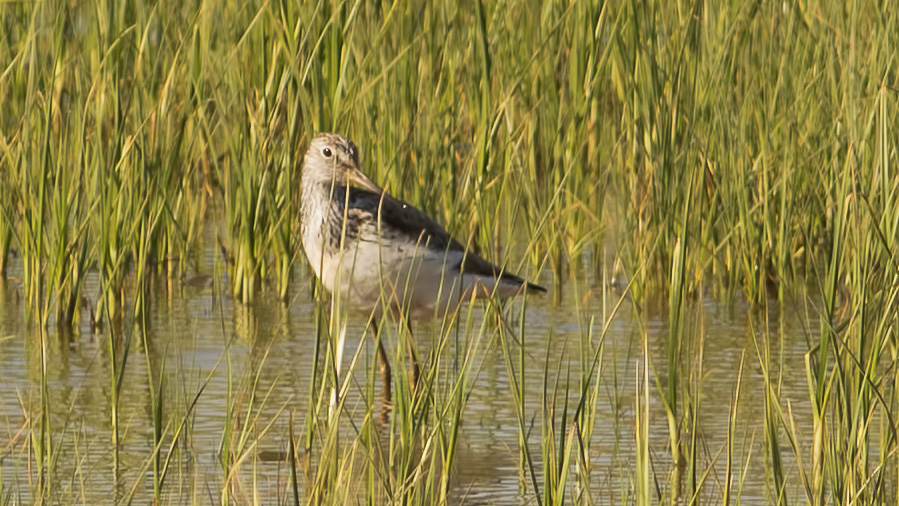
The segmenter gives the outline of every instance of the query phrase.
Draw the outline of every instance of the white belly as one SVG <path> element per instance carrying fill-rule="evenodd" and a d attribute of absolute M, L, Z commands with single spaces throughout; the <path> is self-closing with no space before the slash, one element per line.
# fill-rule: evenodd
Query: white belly
<path fill-rule="evenodd" d="M 414 247 L 402 248 L 366 242 L 360 242 L 338 254 L 322 256 L 320 266 L 313 266 L 326 289 L 340 297 L 355 309 L 380 316 L 385 306 L 400 310 L 413 318 L 420 319 L 443 314 L 450 310 L 454 310 L 463 293 L 460 293 L 460 276 L 451 266 L 458 265 L 458 254 L 447 255 Z"/>
<path fill-rule="evenodd" d="M 395 237 L 390 240 L 376 240 L 376 230 L 368 230 L 364 233 L 365 239 L 351 241 L 340 251 L 324 247 L 322 227 L 317 227 L 303 232 L 303 246 L 314 271 L 328 291 L 355 309 L 379 318 L 385 306 L 416 319 L 425 319 L 455 311 L 459 304 L 473 297 L 488 297 L 495 291 L 500 297 L 515 294 L 520 286 L 497 281 L 494 277 L 468 274 L 463 276 L 458 269 L 464 255 L 461 251 L 435 250 L 400 237 Z"/>

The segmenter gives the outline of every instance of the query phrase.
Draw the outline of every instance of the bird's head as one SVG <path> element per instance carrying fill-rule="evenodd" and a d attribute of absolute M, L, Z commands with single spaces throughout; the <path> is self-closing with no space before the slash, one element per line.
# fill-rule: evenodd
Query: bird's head
<path fill-rule="evenodd" d="M 320 133 L 313 139 L 305 155 L 303 173 L 303 180 L 313 181 L 325 184 L 354 185 L 379 194 L 383 191 L 363 173 L 360 168 L 358 149 L 352 141 L 340 135 L 331 133 Z"/>

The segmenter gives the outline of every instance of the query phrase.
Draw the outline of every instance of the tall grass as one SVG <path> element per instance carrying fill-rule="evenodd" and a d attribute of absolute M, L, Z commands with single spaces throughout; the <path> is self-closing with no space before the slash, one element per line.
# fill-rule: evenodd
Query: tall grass
<path fill-rule="evenodd" d="M 157 500 L 165 494 L 165 438 L 188 424 L 166 421 L 166 363 L 151 356 L 152 332 L 148 330 L 155 290 L 173 291 L 197 269 L 204 236 L 219 235 L 227 266 L 228 295 L 250 313 L 262 294 L 290 303 L 291 284 L 309 279 L 298 242 L 298 173 L 307 140 L 319 130 L 340 130 L 358 143 L 367 172 L 391 192 L 425 209 L 476 251 L 536 277 L 553 287 L 555 301 L 611 296 L 582 280 L 609 282 L 604 245 L 614 247 L 625 299 L 634 305 L 638 323 L 662 314 L 668 338 L 663 360 L 654 356 L 644 329 L 634 408 L 633 501 L 735 501 L 746 470 L 734 455 L 743 370 L 734 379 L 725 485 L 714 490 L 703 433 L 704 312 L 697 301 L 743 297 L 761 311 L 789 311 L 797 298 L 816 321 L 805 362 L 813 432 L 806 434 L 779 386 L 784 357 L 775 347 L 784 330 L 756 324 L 747 363 L 757 363 L 763 376 L 765 468 L 772 502 L 893 503 L 896 498 L 896 347 L 899 289 L 899 184 L 896 141 L 899 13 L 886 2 L 516 2 L 219 1 L 170 4 L 52 1 L 6 3 L 0 9 L 0 274 L 16 263 L 28 313 L 44 350 L 51 325 L 77 336 L 85 318 L 106 325 L 110 382 L 110 433 L 117 449 L 121 440 L 117 404 L 134 336 L 142 337 L 154 425 L 153 483 Z M 410 342 L 426 347 L 423 394 L 414 394 L 405 374 L 395 374 L 396 398 L 386 426 L 378 423 L 375 363 L 364 338 L 357 350 L 343 350 L 347 321 L 318 290 L 319 329 L 303 431 L 290 432 L 291 458 L 307 450 L 306 482 L 296 477 L 303 464 L 292 460 L 294 500 L 449 503 L 458 436 L 483 351 L 497 346 L 504 357 L 519 420 L 522 487 L 540 503 L 591 502 L 594 479 L 591 448 L 604 379 L 605 334 L 617 311 L 595 316 L 578 307 L 578 341 L 565 343 L 566 356 L 535 362 L 526 325 L 491 306 L 486 315 L 430 331 L 427 347 L 395 321 L 382 324 L 396 370 L 404 369 Z M 253 458 L 254 427 L 267 431 L 271 421 L 256 418 L 265 399 L 251 370 L 229 395 L 220 451 L 223 503 L 246 498 L 239 470 Z M 41 474 L 56 458 L 44 394 L 32 444 Z M 659 399 L 664 407 L 667 445 L 658 460 L 651 405 Z M 537 403 L 524 389 L 526 374 L 541 374 L 544 387 Z M 787 461 L 800 469 L 802 497 L 789 487 Z M 52 473 L 41 475 L 35 496 L 51 499 Z M 370 407 L 359 412 L 344 404 L 354 388 Z M 539 413 L 539 438 L 532 438 L 529 413 Z M 41 362 L 41 393 L 47 392 L 46 363 Z M 508 245 L 525 245 L 511 256 Z M 85 283 L 95 273 L 100 286 Z"/>

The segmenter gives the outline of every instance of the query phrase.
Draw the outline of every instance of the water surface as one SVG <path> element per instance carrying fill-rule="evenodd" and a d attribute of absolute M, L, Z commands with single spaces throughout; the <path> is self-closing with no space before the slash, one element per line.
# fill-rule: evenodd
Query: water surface
<path fill-rule="evenodd" d="M 93 331 L 84 322 L 71 336 L 51 328 L 45 334 L 50 437 L 55 459 L 48 475 L 55 502 L 101 504 L 133 495 L 137 504 L 149 503 L 153 498 L 154 393 L 163 395 L 163 417 L 169 425 L 163 444 L 167 455 L 172 433 L 190 409 L 165 479 L 164 494 L 171 503 L 220 503 L 223 478 L 220 449 L 231 411 L 235 433 L 251 426 L 251 446 L 230 491 L 239 504 L 256 499 L 262 504 L 293 503 L 287 455 L 291 419 L 301 444 L 310 407 L 309 394 L 316 334 L 315 308 L 305 267 L 300 266 L 287 304 L 264 293 L 250 306 L 238 304 L 225 294 L 225 279 L 210 249 L 191 284 L 155 282 L 146 326 L 135 326 L 127 317 L 118 336 L 111 340 L 110 328 Z M 643 336 L 650 346 L 652 371 L 664 387 L 667 381 L 667 314 L 663 308 L 647 309 L 641 319 L 627 302 L 612 319 L 607 316 L 619 292 L 603 289 L 600 281 L 590 278 L 581 290 L 565 289 L 558 306 L 548 297 L 529 297 L 526 314 L 525 407 L 530 426 L 529 443 L 542 484 L 540 449 L 545 367 L 549 370 L 550 395 L 555 388 L 559 410 L 565 395 L 574 404 L 585 354 L 580 348 L 581 337 L 591 330 L 595 347 L 607 322 L 596 413 L 589 453 L 591 499 L 598 504 L 632 503 L 635 466 L 635 416 L 643 364 Z M 771 350 L 772 374 L 780 374 L 782 403 L 791 407 L 801 433 L 810 436 L 810 419 L 803 359 L 810 331 L 805 304 L 757 309 L 740 300 L 721 302 L 701 298 L 692 302 L 685 331 L 704 342 L 701 372 L 696 349 L 685 350 L 684 376 L 692 376 L 699 393 L 691 402 L 699 402 L 699 436 L 706 451 L 698 464 L 712 469 L 706 499 L 719 499 L 725 476 L 728 423 L 741 364 L 743 380 L 737 412 L 734 460 L 735 483 L 744 475 L 741 496 L 744 504 L 768 504 L 770 491 L 765 463 L 763 381 L 757 346 Z M 470 503 L 534 503 L 530 478 L 520 465 L 519 425 L 502 348 L 493 340 L 483 345 L 477 376 L 463 414 L 452 485 L 455 501 Z M 41 331 L 28 323 L 17 267 L 0 286 L 0 367 L 4 377 L 0 394 L 2 492 L 17 501 L 29 502 L 38 480 L 32 435 L 37 436 L 41 413 Z M 650 440 L 653 465 L 663 486 L 670 461 L 667 425 L 659 389 L 650 385 Z M 120 360 L 126 345 L 128 349 L 118 406 L 119 443 L 117 456 L 111 428 L 114 373 L 109 351 L 115 346 Z M 347 412 L 359 424 L 368 406 L 364 397 L 370 377 L 361 367 L 347 401 Z M 361 345 L 366 365 L 375 361 L 371 341 L 360 341 L 365 323 L 361 316 L 352 316 L 347 334 L 347 355 Z M 426 327 L 417 332 L 420 353 L 428 353 L 431 331 Z M 797 471 L 791 448 L 784 446 L 782 452 L 792 477 Z M 522 307 L 519 302 L 505 307 L 509 320 L 516 322 Z M 99 287 L 92 278 L 85 293 L 94 298 Z M 798 497 L 798 480 L 793 480 L 790 497 Z M 350 442 L 355 431 L 348 421 L 345 431 Z M 473 317 L 477 328 L 484 312 L 479 309 Z"/>

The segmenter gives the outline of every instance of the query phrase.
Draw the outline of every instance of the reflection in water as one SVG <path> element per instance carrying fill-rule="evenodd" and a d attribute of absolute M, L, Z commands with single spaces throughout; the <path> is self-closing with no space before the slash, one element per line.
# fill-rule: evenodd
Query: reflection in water
<path fill-rule="evenodd" d="M 126 321 L 119 330 L 105 328 L 92 335 L 87 322 L 69 336 L 51 329 L 45 336 L 49 451 L 53 464 L 47 478 L 55 502 L 100 503 L 132 497 L 139 503 L 151 502 L 155 466 L 166 466 L 164 493 L 175 498 L 218 503 L 224 484 L 239 502 L 256 496 L 263 504 L 292 501 L 290 454 L 291 433 L 308 465 L 298 471 L 300 488 L 306 486 L 317 456 L 304 453 L 316 334 L 314 307 L 304 281 L 296 282 L 288 305 L 262 295 L 251 307 L 232 303 L 214 277 L 203 275 L 174 292 L 164 282 L 152 287 L 152 310 L 147 316 L 146 334 Z M 702 377 L 691 378 L 698 386 L 701 419 L 696 429 L 708 453 L 702 457 L 722 482 L 726 466 L 723 453 L 737 374 L 744 364 L 734 458 L 735 473 L 747 472 L 742 492 L 744 503 L 767 503 L 762 427 L 763 388 L 755 343 L 773 350 L 772 366 L 783 364 L 782 394 L 799 422 L 810 420 L 802 358 L 806 350 L 807 323 L 799 317 L 804 311 L 755 310 L 740 302 L 722 304 L 700 299 L 690 311 L 686 331 L 704 335 Z M 604 342 L 595 424 L 589 444 L 590 490 L 598 503 L 624 503 L 633 495 L 635 406 L 637 402 L 635 377 L 642 366 L 643 331 L 651 347 L 653 371 L 665 382 L 667 331 L 663 315 L 638 321 L 631 307 L 624 307 L 614 319 Z M 532 495 L 532 479 L 521 465 L 518 418 L 503 353 L 494 340 L 485 346 L 463 415 L 451 485 L 453 498 L 477 503 Z M 4 374 L 0 407 L 3 489 L 27 502 L 37 478 L 29 431 L 41 427 L 41 333 L 27 322 L 18 282 L 14 276 L 0 284 L 0 369 Z M 599 296 L 579 298 L 566 291 L 558 307 L 548 297 L 528 300 L 524 385 L 527 439 L 539 471 L 542 412 L 547 383 L 557 404 L 578 401 L 579 375 L 591 357 L 580 348 L 591 315 L 594 339 L 601 335 L 603 312 Z M 345 357 L 361 346 L 363 351 L 346 402 L 345 443 L 355 438 L 354 427 L 366 414 L 376 360 L 371 338 L 362 339 L 365 320 L 350 318 Z M 650 388 L 650 442 L 654 468 L 667 469 L 669 458 L 666 419 L 658 390 Z M 423 363 L 435 347 L 426 325 L 415 333 Z M 118 452 L 112 434 L 114 384 L 122 385 L 117 406 Z M 376 437 L 386 441 L 392 428 L 386 417 L 375 422 Z M 465 339 L 455 336 L 441 353 L 456 357 Z M 441 361 L 444 375 L 458 367 L 449 359 Z M 164 421 L 162 435 L 154 432 L 154 416 Z M 689 357 L 686 374 L 699 374 Z M 507 307 L 514 321 L 521 304 Z"/>

